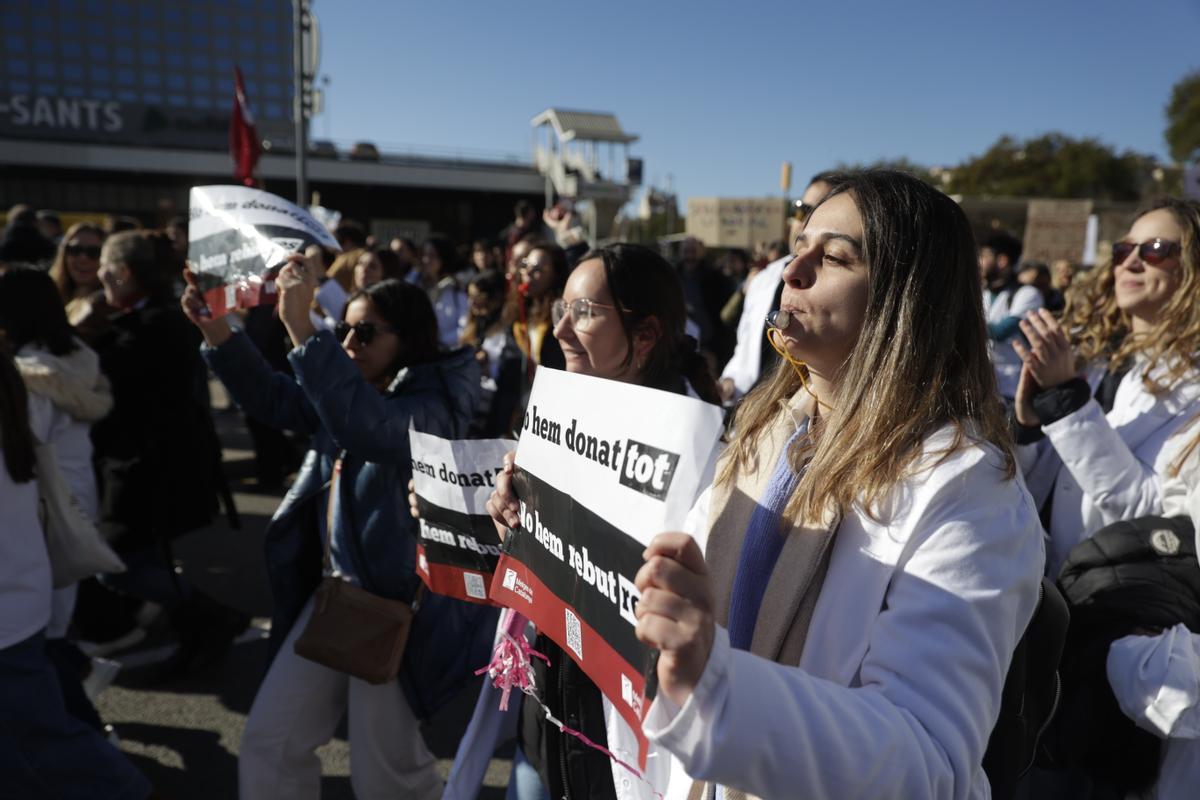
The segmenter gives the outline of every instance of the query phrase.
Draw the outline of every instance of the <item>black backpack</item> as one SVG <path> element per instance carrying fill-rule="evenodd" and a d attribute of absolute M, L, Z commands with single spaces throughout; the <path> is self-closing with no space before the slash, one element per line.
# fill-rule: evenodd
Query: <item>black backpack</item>
<path fill-rule="evenodd" d="M 1034 614 L 1016 647 L 1003 687 L 1000 713 L 989 739 L 982 765 L 990 783 L 992 796 L 998 800 L 1015 797 L 1018 784 L 1034 763 L 1040 738 L 1054 716 L 1062 693 L 1058 668 L 1069 621 L 1068 605 L 1052 581 L 1043 577 Z"/>
<path fill-rule="evenodd" d="M 1113 641 L 1136 632 L 1160 630 L 1182 623 L 1194 631 L 1200 630 L 1200 575 L 1193 526 L 1189 519 L 1149 516 L 1109 525 L 1071 550 L 1060 574 L 1059 586 L 1070 607 L 1071 620 L 1062 657 L 1063 698 L 1060 709 L 1043 739 L 1038 765 L 1051 769 L 1078 769 L 1094 780 L 1123 794 L 1141 792 L 1157 781 L 1162 741 L 1139 727 L 1121 711 L 1107 678 L 1107 654 Z"/>

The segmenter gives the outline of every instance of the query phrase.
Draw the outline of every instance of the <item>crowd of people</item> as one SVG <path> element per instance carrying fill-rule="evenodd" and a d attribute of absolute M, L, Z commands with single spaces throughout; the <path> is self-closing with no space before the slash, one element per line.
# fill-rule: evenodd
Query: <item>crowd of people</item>
<path fill-rule="evenodd" d="M 1023 262 L 1019 238 L 998 230 L 979 241 L 954 200 L 908 174 L 882 170 L 815 175 L 797 205 L 787 240 L 710 261 L 700 240 L 684 240 L 676 263 L 640 244 L 589 245 L 571 210 L 519 204 L 504 232 L 460 247 L 443 236 L 378 243 L 356 222 L 337 226 L 339 253 L 316 246 L 292 256 L 276 277 L 278 303 L 213 319 L 186 265 L 186 225 L 134 230 L 120 218 L 62 228 L 55 214 L 14 207 L 0 248 L 0 777 L 20 797 L 149 798 L 153 789 L 114 745 L 83 683 L 93 666 L 79 640 L 116 650 L 139 642 L 150 615 L 164 615 L 180 644 L 158 678 L 199 672 L 222 656 L 249 620 L 191 585 L 174 567 L 172 540 L 210 524 L 228 495 L 207 390 L 215 377 L 246 417 L 262 486 L 287 491 L 267 530 L 264 556 L 273 596 L 268 668 L 247 719 L 237 766 L 242 798 L 319 797 L 321 747 L 346 717 L 356 797 L 475 798 L 496 747 L 516 740 L 509 798 L 968 797 L 1186 798 L 1200 786 L 1200 489 L 1200 204 L 1168 197 L 1140 211 L 1100 265 Z M 657 535 L 638 574 L 637 638 L 657 651 L 657 691 L 640 731 L 632 730 L 578 665 L 547 636 L 527 625 L 538 697 L 499 712 L 497 692 L 485 683 L 445 783 L 418 726 L 468 684 L 511 617 L 426 590 L 417 573 L 418 502 L 410 492 L 409 428 L 449 438 L 514 438 L 539 366 L 646 387 L 725 407 L 727 424 L 714 482 L 697 497 L 684 531 Z M 385 681 L 371 681 L 300 654 L 333 577 L 412 614 L 402 661 Z M 76 504 L 126 568 L 57 587 L 44 538 L 39 448 L 51 448 Z M 487 506 L 502 539 L 520 526 L 511 455 Z M 651 749 L 643 781 L 628 770 L 643 736 Z M 548 714 L 582 735 L 565 736 Z"/>

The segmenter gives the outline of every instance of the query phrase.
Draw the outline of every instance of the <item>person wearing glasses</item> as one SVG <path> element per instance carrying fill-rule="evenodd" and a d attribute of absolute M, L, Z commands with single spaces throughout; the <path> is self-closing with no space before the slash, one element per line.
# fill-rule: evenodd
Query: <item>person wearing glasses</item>
<path fill-rule="evenodd" d="M 533 245 L 519 263 L 517 290 L 512 294 L 506 314 L 512 325 L 512 334 L 525 359 L 530 377 L 536 365 L 563 369 L 563 352 L 552 334 L 551 306 L 561 297 L 569 271 L 565 250 L 555 244 L 540 242 Z"/>
<path fill-rule="evenodd" d="M 77 326 L 93 313 L 93 305 L 101 291 L 101 284 L 98 276 L 100 265 L 100 253 L 105 233 L 98 227 L 86 221 L 70 226 L 59 245 L 58 252 L 49 272 L 58 290 L 66 309 L 68 320 L 72 326 Z"/>
<path fill-rule="evenodd" d="M 783 287 L 781 278 L 783 269 L 790 260 L 791 255 L 784 255 L 773 260 L 747 282 L 742 310 L 736 329 L 736 344 L 732 356 L 723 368 L 718 384 L 723 402 L 730 403 L 745 395 L 770 369 L 779 358 L 765 338 L 765 319 L 768 312 L 779 307 L 779 297 Z M 799 228 L 815 206 L 844 177 L 841 173 L 826 171 L 814 175 L 797 205 L 789 239 L 789 247 Z"/>
<path fill-rule="evenodd" d="M 1200 347 L 1200 203 L 1168 198 L 1137 217 L 1127 235 L 1113 245 L 1111 261 L 1093 270 L 1078 291 L 1073 291 L 1061 323 L 1046 311 L 1030 312 L 1019 324 L 1029 344 L 1011 345 L 1023 362 L 1014 408 L 1028 484 L 1042 512 L 1050 539 L 1048 574 L 1054 577 L 1072 547 L 1104 526 L 1126 519 L 1162 513 L 1162 486 L 1174 453 L 1173 437 L 1186 431 L 1200 410 L 1200 377 L 1196 365 Z M 1195 485 L 1199 472 L 1188 477 Z"/>
<path fill-rule="evenodd" d="M 630 383 L 720 402 L 715 382 L 693 339 L 684 333 L 687 316 L 682 284 L 676 270 L 659 255 L 640 245 L 612 244 L 586 253 L 568 278 L 561 297 L 554 300 L 550 310 L 554 336 L 562 350 L 566 371 Z M 497 693 L 485 684 L 447 784 L 446 800 L 476 798 L 490 757 L 503 738 L 503 725 L 519 727 L 519 748 L 509 789 L 509 800 L 530 800 L 540 797 L 612 798 L 629 775 L 601 754 L 549 727 L 538 705 L 523 702 L 517 726 L 518 703 L 511 704 L 509 718 L 501 724 Z M 607 713 L 606 700 L 569 657 L 549 639 L 540 636 L 533 647 L 549 657 L 551 666 L 535 663 L 536 685 L 543 688 L 543 700 L 559 720 L 576 719 L 576 728 L 626 761 L 636 760 L 637 740 L 618 715 Z M 508 526 L 517 526 L 517 500 L 511 488 L 512 454 L 487 506 L 502 537 Z M 410 509 L 417 516 L 415 495 L 410 494 Z"/>
<path fill-rule="evenodd" d="M 442 351 L 433 306 L 421 287 L 388 279 L 352 294 L 334 331 L 316 327 L 308 314 L 318 281 L 301 256 L 293 256 L 277 278 L 280 317 L 295 348 L 287 355 L 295 376 L 272 370 L 242 333 L 233 333 L 225 318 L 211 319 L 195 286 L 184 292 L 183 309 L 205 338 L 204 358 L 241 408 L 264 423 L 310 435 L 312 444 L 296 481 L 276 512 L 266 532 L 266 564 L 275 604 L 269 649 L 270 666 L 249 714 L 239 756 L 239 788 L 242 799 L 319 796 L 322 767 L 314 751 L 329 740 L 348 712 L 351 782 L 358 797 L 437 798 L 442 788 L 433 757 L 420 734 L 418 719 L 427 717 L 487 660 L 497 613 L 492 608 L 425 594 L 409 635 L 400 679 L 376 686 L 297 656 L 292 645 L 307 623 L 322 570 L 323 541 L 330 538 L 334 570 L 375 595 L 412 603 L 421 581 L 415 571 L 417 525 L 403 510 L 402 488 L 411 478 L 409 427 L 451 439 L 464 437 L 479 393 L 479 371 L 471 348 Z M 331 497 L 335 468 L 339 477 Z"/>

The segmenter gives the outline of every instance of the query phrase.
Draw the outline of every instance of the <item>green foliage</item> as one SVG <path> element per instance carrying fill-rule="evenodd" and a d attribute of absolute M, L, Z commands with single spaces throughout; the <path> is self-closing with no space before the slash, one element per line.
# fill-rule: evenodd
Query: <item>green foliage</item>
<path fill-rule="evenodd" d="M 1088 198 L 1116 201 L 1135 201 L 1141 198 L 1143 187 L 1156 164 L 1153 157 L 1127 151 L 1121 154 L 1094 139 L 1075 139 L 1060 133 L 1050 133 L 1023 142 L 1004 135 L 983 155 L 972 158 L 955 168 L 945 189 L 952 193 L 980 196 L 1013 196 L 1067 198 Z"/>
<path fill-rule="evenodd" d="M 1177 162 L 1187 162 L 1200 159 L 1200 70 L 1184 77 L 1173 88 L 1170 100 L 1166 108 L 1167 128 L 1164 135 L 1171 157 Z"/>

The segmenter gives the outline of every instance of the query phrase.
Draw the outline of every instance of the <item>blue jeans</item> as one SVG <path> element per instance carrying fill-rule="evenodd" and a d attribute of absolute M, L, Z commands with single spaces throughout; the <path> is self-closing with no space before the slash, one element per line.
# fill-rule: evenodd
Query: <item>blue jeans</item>
<path fill-rule="evenodd" d="M 518 744 L 513 757 L 511 774 L 506 795 L 506 800 L 550 800 L 549 792 L 544 786 L 536 770 L 526 759 L 521 748 Z"/>
<path fill-rule="evenodd" d="M 96 730 L 67 713 L 55 668 L 46 654 L 44 634 L 40 632 L 25 640 L 0 651 L 0 789 L 5 796 L 38 800 L 53 798 L 64 800 L 144 800 L 151 792 L 151 785 L 132 764 Z"/>

